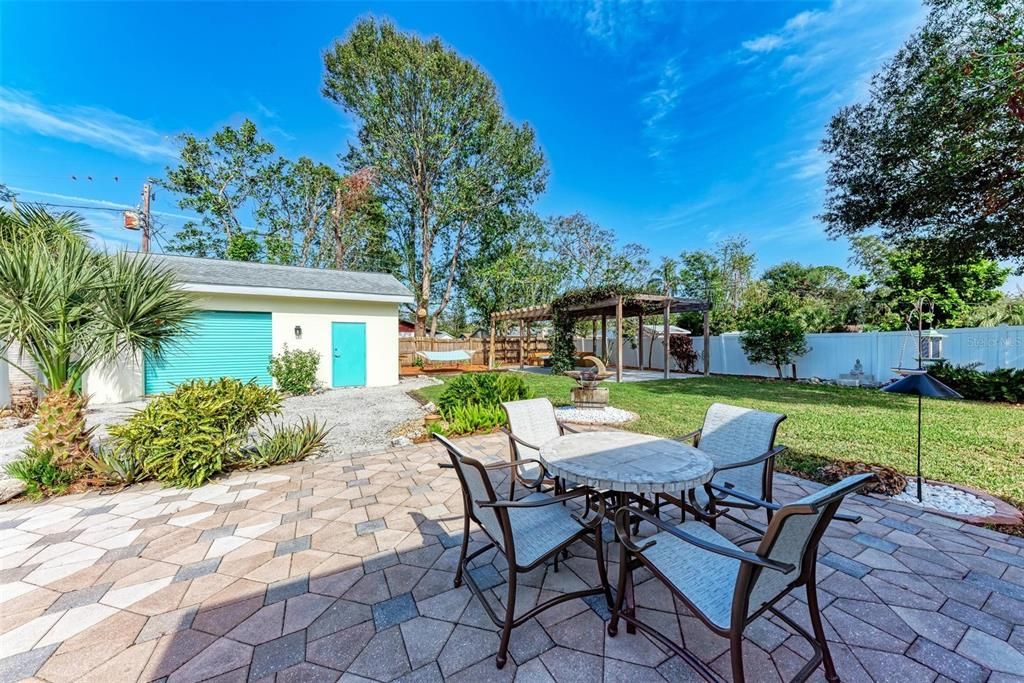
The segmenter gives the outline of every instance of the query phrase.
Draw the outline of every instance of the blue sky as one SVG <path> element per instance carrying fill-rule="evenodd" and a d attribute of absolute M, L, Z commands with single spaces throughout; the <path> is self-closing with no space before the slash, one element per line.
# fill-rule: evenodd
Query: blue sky
<path fill-rule="evenodd" d="M 743 234 L 751 240 L 761 269 L 786 259 L 846 265 L 847 243 L 828 240 L 814 217 L 821 209 L 826 158 L 816 150 L 826 122 L 839 107 L 864 97 L 870 75 L 922 21 L 925 12 L 917 1 L 612 3 L 597 0 L 587 3 L 386 4 L 8 3 L 0 4 L 0 180 L 19 190 L 21 199 L 103 207 L 137 204 L 143 179 L 161 175 L 176 153 L 172 137 L 183 130 L 204 135 L 250 116 L 282 154 L 334 162 L 354 129 L 352 121 L 319 94 L 323 50 L 363 14 L 391 17 L 402 29 L 440 37 L 493 76 L 510 116 L 535 126 L 551 170 L 548 190 L 538 204 L 543 214 L 583 211 L 627 241 L 644 243 L 656 257 L 710 246 L 726 235 Z M 85 211 L 101 242 L 137 244 L 137 235 L 122 230 L 116 212 Z M 171 195 L 160 193 L 154 206 L 170 232 L 185 219 Z"/>

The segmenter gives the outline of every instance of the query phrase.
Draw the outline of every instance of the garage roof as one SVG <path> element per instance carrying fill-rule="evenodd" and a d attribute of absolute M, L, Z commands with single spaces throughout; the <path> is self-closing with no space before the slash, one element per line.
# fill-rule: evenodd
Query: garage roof
<path fill-rule="evenodd" d="M 391 274 L 287 266 L 161 254 L 148 254 L 154 264 L 166 267 L 173 271 L 188 289 L 196 291 L 261 294 L 271 296 L 280 296 L 393 301 L 400 303 L 412 303 L 412 293 Z"/>

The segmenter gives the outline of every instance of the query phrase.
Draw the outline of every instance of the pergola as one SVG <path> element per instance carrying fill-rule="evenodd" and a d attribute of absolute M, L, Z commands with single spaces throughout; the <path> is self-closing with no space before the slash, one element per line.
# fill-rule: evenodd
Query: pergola
<path fill-rule="evenodd" d="M 564 311 L 577 321 L 588 320 L 601 321 L 602 356 L 607 358 L 607 318 L 614 316 L 616 353 L 615 357 L 616 381 L 621 382 L 623 366 L 623 319 L 637 317 L 639 322 L 639 361 L 643 367 L 643 315 L 663 315 L 664 376 L 667 380 L 670 375 L 669 364 L 670 314 L 690 311 L 701 311 L 703 315 L 703 373 L 708 376 L 710 368 L 709 315 L 710 305 L 707 301 L 652 294 L 629 294 L 625 295 L 614 295 L 604 300 L 567 307 Z M 549 304 L 493 313 L 490 320 L 489 363 L 494 367 L 496 327 L 499 322 L 517 322 L 520 329 L 520 360 L 523 360 L 523 330 L 525 323 L 552 320 L 553 310 Z"/>

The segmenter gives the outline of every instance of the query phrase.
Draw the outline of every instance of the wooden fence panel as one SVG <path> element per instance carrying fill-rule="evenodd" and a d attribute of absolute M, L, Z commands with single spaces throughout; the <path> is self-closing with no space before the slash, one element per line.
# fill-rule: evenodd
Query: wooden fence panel
<path fill-rule="evenodd" d="M 471 365 L 488 365 L 489 340 L 477 338 L 463 339 L 441 339 L 429 337 L 399 337 L 399 360 L 401 368 L 415 365 L 416 354 L 420 351 L 450 351 L 463 350 L 472 354 Z M 519 337 L 508 337 L 503 336 L 495 338 L 495 353 L 498 368 L 505 365 L 518 365 L 520 361 L 519 355 L 520 343 Z M 542 357 L 549 353 L 548 339 L 532 337 L 523 340 L 523 345 L 526 364 L 539 365 Z"/>

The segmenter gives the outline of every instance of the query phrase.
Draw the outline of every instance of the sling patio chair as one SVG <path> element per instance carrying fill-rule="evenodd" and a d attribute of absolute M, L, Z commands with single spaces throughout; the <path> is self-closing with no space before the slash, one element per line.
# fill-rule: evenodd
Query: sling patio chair
<path fill-rule="evenodd" d="M 539 478 L 553 483 L 556 495 L 566 489 L 566 483 L 550 478 L 538 459 L 540 448 L 544 443 L 574 430 L 557 420 L 552 403 L 546 397 L 501 403 L 510 427 L 502 430 L 508 435 L 511 461 L 517 465 L 509 479 L 510 484 L 509 495 L 510 500 L 514 496 L 516 483 L 527 486 L 527 482 L 533 482 Z"/>
<path fill-rule="evenodd" d="M 488 472 L 517 466 L 515 462 L 486 465 L 462 453 L 458 447 L 439 434 L 433 434 L 446 448 L 461 485 L 464 507 L 464 532 L 454 584 L 458 588 L 464 579 L 494 624 L 501 629 L 501 639 L 495 662 L 500 670 L 506 663 L 511 631 L 544 610 L 569 600 L 602 594 L 610 607 L 611 596 L 604 559 L 601 530 L 605 512 L 604 499 L 583 487 L 559 496 L 537 491 L 517 501 L 497 499 Z M 515 611 L 518 574 L 528 572 L 550 559 L 557 561 L 557 556 L 579 539 L 594 547 L 601 586 L 560 595 L 537 605 L 516 618 Z M 499 618 L 475 581 L 468 563 L 492 547 L 505 557 L 508 565 L 507 596 L 504 618 Z M 476 523 L 490 542 L 469 554 L 470 522 Z M 563 503 L 580 498 L 585 499 L 581 516 Z M 529 488 L 538 488 L 543 480 L 539 477 Z"/>
<path fill-rule="evenodd" d="M 646 568 L 691 610 L 712 632 L 729 639 L 733 683 L 744 683 L 742 647 L 744 629 L 765 612 L 770 612 L 810 643 L 813 655 L 792 680 L 803 681 L 823 662 L 827 681 L 840 681 L 830 654 L 823 627 L 816 590 L 816 561 L 818 544 L 844 498 L 863 488 L 875 475 L 870 473 L 855 475 L 777 509 L 755 551 L 745 551 L 708 526 L 694 520 L 675 526 L 657 517 L 628 507 L 617 510 L 615 522 L 620 544 L 620 568 L 617 593 L 607 634 L 616 636 L 620 619 L 650 635 L 681 657 L 707 681 L 722 680 L 707 664 L 653 627 L 637 620 L 634 604 L 623 604 L 627 579 L 636 568 Z M 799 586 L 804 586 L 813 636 L 774 605 Z M 631 533 L 632 516 L 655 525 L 660 531 L 649 538 L 633 540 Z"/>
<path fill-rule="evenodd" d="M 783 415 L 718 403 L 713 403 L 706 412 L 702 428 L 683 436 L 682 440 L 693 439 L 693 444 L 712 459 L 715 470 L 712 480 L 702 488 L 690 490 L 688 502 L 669 494 L 659 494 L 655 512 L 659 511 L 662 500 L 677 505 L 685 511 L 688 507 L 700 519 L 707 521 L 714 527 L 715 516 L 724 514 L 737 523 L 760 534 L 764 531 L 724 511 L 715 512 L 722 506 L 752 510 L 762 506 L 733 494 L 734 491 L 764 502 L 771 502 L 775 458 L 787 447 L 774 444 L 779 424 L 787 418 Z M 767 517 L 770 522 L 773 511 L 770 507 L 765 507 Z"/>

